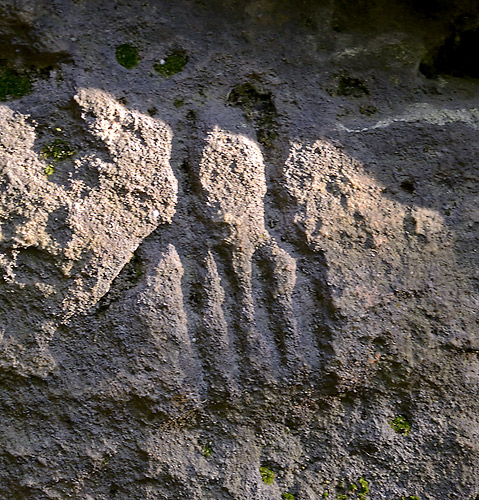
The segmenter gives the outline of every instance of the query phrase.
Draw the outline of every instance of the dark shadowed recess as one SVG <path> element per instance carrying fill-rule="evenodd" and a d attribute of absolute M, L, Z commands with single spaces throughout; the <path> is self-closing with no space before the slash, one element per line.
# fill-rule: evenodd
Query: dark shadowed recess
<path fill-rule="evenodd" d="M 42 43 L 38 33 L 33 30 L 32 26 L 18 16 L 18 5 L 16 8 L 0 5 L 0 68 L 5 66 L 13 68 L 16 70 L 25 70 L 34 72 L 41 77 L 47 75 L 46 74 L 60 63 L 72 62 L 69 56 L 66 52 L 55 52 L 47 51 L 42 48 Z"/>
<path fill-rule="evenodd" d="M 428 52 L 421 62 L 419 69 L 422 74 L 428 78 L 435 78 L 440 75 L 448 75 L 463 78 L 461 77 L 479 78 L 479 61 L 477 57 L 477 52 L 479 45 L 479 2 L 472 0 L 458 0 L 454 1 L 442 0 L 425 0 L 419 1 L 407 0 L 406 4 L 426 20 L 436 22 L 439 27 L 434 40 L 429 48 Z"/>
<path fill-rule="evenodd" d="M 479 28 L 474 28 L 466 30 L 454 29 L 449 36 L 445 39 L 443 43 L 429 53 L 426 59 L 421 62 L 420 67 L 420 71 L 428 78 L 434 78 L 441 74 L 454 76 L 460 78 L 464 77 L 479 78 L 479 61 L 477 55 L 479 44 Z"/>

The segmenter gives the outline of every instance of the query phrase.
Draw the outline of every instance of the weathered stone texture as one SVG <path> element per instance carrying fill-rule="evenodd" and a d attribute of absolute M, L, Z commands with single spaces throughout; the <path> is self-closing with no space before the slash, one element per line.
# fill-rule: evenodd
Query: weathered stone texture
<path fill-rule="evenodd" d="M 82 499 L 302 500 L 331 499 L 426 500 L 479 498 L 479 339 L 478 72 L 473 48 L 479 39 L 476 2 L 283 2 L 268 0 L 122 2 L 96 3 L 88 0 L 39 2 L 1 0 L 0 9 L 0 316 L 0 498 L 5 500 Z"/>

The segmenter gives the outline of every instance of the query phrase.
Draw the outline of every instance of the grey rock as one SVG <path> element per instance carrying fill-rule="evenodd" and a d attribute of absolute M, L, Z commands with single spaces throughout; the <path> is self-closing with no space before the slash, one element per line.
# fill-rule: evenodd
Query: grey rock
<path fill-rule="evenodd" d="M 89 0 L 38 2 L 0 1 L 0 219 L 0 499 L 86 499 L 278 499 L 288 492 L 297 500 L 332 498 L 404 500 L 479 499 L 478 183 L 479 75 L 474 49 L 479 28 L 475 2 L 280 2 L 275 0 L 115 2 L 97 4 Z M 115 50 L 126 43 L 139 53 L 135 64 L 118 64 Z"/>

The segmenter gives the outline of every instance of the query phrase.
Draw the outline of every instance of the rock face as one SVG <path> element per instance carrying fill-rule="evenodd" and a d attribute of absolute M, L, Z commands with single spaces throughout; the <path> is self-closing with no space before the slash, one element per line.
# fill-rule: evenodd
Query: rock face
<path fill-rule="evenodd" d="M 0 365 L 0 499 L 77 499 L 312 500 L 320 498 L 370 500 L 479 500 L 479 345 L 478 66 L 476 54 L 479 31 L 477 2 L 284 2 L 268 0 L 117 2 L 67 1 L 37 2 L 0 1 Z"/>

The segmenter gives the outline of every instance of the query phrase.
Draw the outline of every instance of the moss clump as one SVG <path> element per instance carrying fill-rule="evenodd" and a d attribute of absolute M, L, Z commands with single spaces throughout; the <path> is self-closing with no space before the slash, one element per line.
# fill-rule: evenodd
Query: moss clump
<path fill-rule="evenodd" d="M 369 95 L 369 91 L 365 84 L 361 80 L 347 76 L 342 76 L 338 82 L 337 95 L 358 98 Z"/>
<path fill-rule="evenodd" d="M 202 455 L 207 458 L 212 455 L 213 451 L 212 447 L 209 445 L 205 445 L 202 450 Z"/>
<path fill-rule="evenodd" d="M 370 492 L 368 481 L 362 477 L 358 479 L 357 483 L 352 483 L 348 486 L 346 482 L 341 481 L 337 484 L 336 489 L 335 495 L 335 500 L 352 500 L 353 498 L 357 500 L 366 500 Z M 323 491 L 323 498 L 329 497 L 328 491 Z"/>
<path fill-rule="evenodd" d="M 397 433 L 407 436 L 411 429 L 411 424 L 404 415 L 399 415 L 393 419 L 389 422 L 392 429 Z"/>
<path fill-rule="evenodd" d="M 265 484 L 270 485 L 274 483 L 275 478 L 275 474 L 273 471 L 266 467 L 261 466 L 259 469 L 261 476 L 262 479 Z"/>
<path fill-rule="evenodd" d="M 295 499 L 294 495 L 290 493 L 284 492 L 282 495 L 283 500 L 295 500 Z"/>
<path fill-rule="evenodd" d="M 18 72 L 9 68 L 6 68 L 0 71 L 0 101 L 4 101 L 10 98 L 14 99 L 22 97 L 31 92 L 32 88 L 30 77 L 26 74 Z"/>
<path fill-rule="evenodd" d="M 360 485 L 360 488 L 358 494 L 358 500 L 365 500 L 367 495 L 369 494 L 369 486 L 367 480 L 361 477 L 358 481 Z"/>
<path fill-rule="evenodd" d="M 237 85 L 232 89 L 228 97 L 229 103 L 240 108 L 247 120 L 253 122 L 256 130 L 258 141 L 264 146 L 268 148 L 273 148 L 278 135 L 277 111 L 273 101 L 273 96 L 271 92 L 262 92 L 257 89 L 249 82 Z"/>
<path fill-rule="evenodd" d="M 137 254 L 134 254 L 129 263 L 129 278 L 132 284 L 137 284 L 141 279 L 144 273 L 143 268 L 143 262 Z"/>
<path fill-rule="evenodd" d="M 44 170 L 45 175 L 48 176 L 52 175 L 54 172 L 55 168 L 53 164 L 49 164 Z"/>
<path fill-rule="evenodd" d="M 406 497 L 401 497 L 401 499 L 399 500 L 420 500 L 420 497 L 419 496 L 411 495 Z"/>
<path fill-rule="evenodd" d="M 196 111 L 191 109 L 186 114 L 186 119 L 191 122 L 195 122 L 197 118 L 197 114 Z"/>
<path fill-rule="evenodd" d="M 367 116 L 371 116 L 378 112 L 376 107 L 372 105 L 367 105 L 369 106 L 361 106 L 360 109 L 360 113 Z"/>
<path fill-rule="evenodd" d="M 47 144 L 42 147 L 41 152 L 43 158 L 50 158 L 56 161 L 60 161 L 65 160 L 75 155 L 76 151 L 71 147 L 69 143 L 61 139 L 57 139 Z"/>
<path fill-rule="evenodd" d="M 128 69 L 131 69 L 138 65 L 139 59 L 139 54 L 137 48 L 134 47 L 128 44 L 124 44 L 116 47 L 116 59 L 119 64 Z"/>
<path fill-rule="evenodd" d="M 159 62 L 154 64 L 153 69 L 161 75 L 165 77 L 169 77 L 181 72 L 188 61 L 188 56 L 185 51 L 181 50 L 175 51 Z"/>

